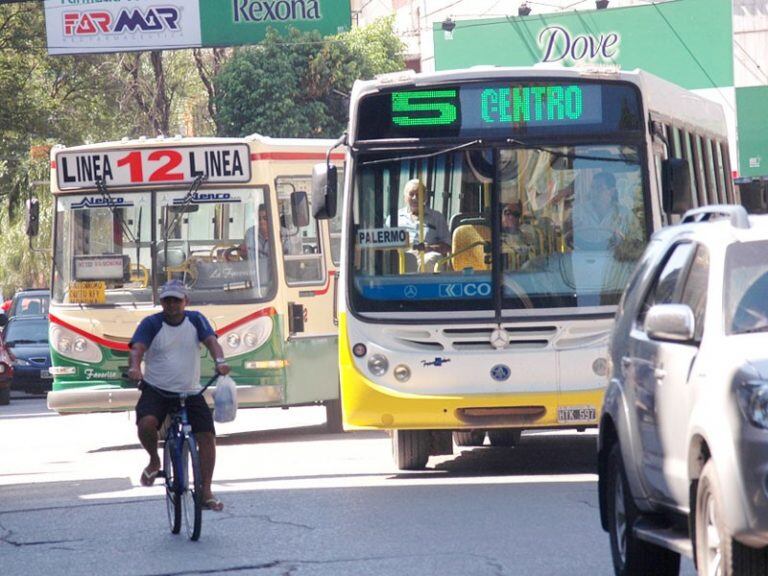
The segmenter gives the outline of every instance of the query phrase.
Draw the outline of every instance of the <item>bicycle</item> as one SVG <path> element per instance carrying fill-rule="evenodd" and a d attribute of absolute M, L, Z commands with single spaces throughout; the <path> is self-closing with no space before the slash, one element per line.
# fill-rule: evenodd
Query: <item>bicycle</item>
<path fill-rule="evenodd" d="M 161 395 L 167 398 L 175 398 L 179 400 L 178 406 L 169 413 L 163 449 L 163 461 L 162 468 L 158 475 L 165 479 L 167 516 L 172 534 L 180 533 L 183 516 L 187 535 L 193 542 L 200 538 L 202 523 L 202 478 L 197 444 L 188 419 L 186 404 L 187 398 L 202 395 L 205 391 L 220 375 L 215 374 L 200 391 L 193 393 L 174 393 L 162 390 L 143 381 L 143 385 L 151 387 Z"/>

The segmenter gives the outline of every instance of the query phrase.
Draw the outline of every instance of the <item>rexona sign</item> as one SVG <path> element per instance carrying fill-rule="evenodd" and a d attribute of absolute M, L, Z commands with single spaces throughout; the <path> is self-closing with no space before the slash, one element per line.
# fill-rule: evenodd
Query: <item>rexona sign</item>
<path fill-rule="evenodd" d="M 170 49 L 235 45 L 256 43 L 265 36 L 267 27 L 272 27 L 282 33 L 293 27 L 304 31 L 317 31 L 326 36 L 350 29 L 350 0 L 143 0 L 139 3 L 135 0 L 45 0 L 45 11 L 49 54 L 62 54 Z"/>

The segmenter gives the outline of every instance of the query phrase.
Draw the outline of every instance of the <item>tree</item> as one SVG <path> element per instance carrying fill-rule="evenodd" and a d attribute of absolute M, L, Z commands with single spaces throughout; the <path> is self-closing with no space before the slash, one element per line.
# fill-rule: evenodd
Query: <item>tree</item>
<path fill-rule="evenodd" d="M 404 67 L 404 46 L 392 31 L 393 18 L 385 18 L 367 27 L 324 39 L 317 33 L 292 30 L 284 38 L 270 28 L 264 41 L 258 46 L 237 49 L 215 78 L 215 123 L 221 136 L 240 136 L 256 132 L 275 137 L 336 137 L 345 129 L 347 120 L 346 96 L 357 78 L 370 78 L 377 74 L 399 70 Z"/>

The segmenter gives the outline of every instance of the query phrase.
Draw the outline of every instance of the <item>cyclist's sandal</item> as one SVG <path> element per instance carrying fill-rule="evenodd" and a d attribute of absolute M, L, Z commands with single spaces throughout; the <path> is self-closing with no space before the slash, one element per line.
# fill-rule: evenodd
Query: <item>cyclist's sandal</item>
<path fill-rule="evenodd" d="M 146 467 L 142 473 L 140 480 L 142 486 L 148 487 L 153 485 L 160 471 L 160 470 L 149 471 Z"/>
<path fill-rule="evenodd" d="M 222 511 L 224 506 L 222 502 L 218 498 L 213 497 L 204 501 L 202 505 L 204 509 L 215 511 Z"/>

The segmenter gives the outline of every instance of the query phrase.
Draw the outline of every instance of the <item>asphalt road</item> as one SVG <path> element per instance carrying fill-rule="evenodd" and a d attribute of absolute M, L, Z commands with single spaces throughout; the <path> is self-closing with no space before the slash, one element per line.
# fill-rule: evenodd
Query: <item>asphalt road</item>
<path fill-rule="evenodd" d="M 333 435 L 325 434 L 323 408 L 241 410 L 234 422 L 218 426 L 219 446 L 214 488 L 226 505 L 223 513 L 205 512 L 201 541 L 194 543 L 168 532 L 162 488 L 140 488 L 137 477 L 147 460 L 136 439 L 132 413 L 60 416 L 49 413 L 41 399 L 13 399 L 10 406 L 0 407 L 0 568 L 2 576 L 76 574 L 142 575 L 239 574 L 314 576 L 347 575 L 404 576 L 445 575 L 509 576 L 612 575 L 607 535 L 599 527 L 596 489 L 594 432 L 527 434 L 516 449 L 467 448 L 451 457 L 431 458 L 427 472 L 402 473 L 392 465 L 387 434 L 371 430 Z M 694 575 L 692 564 L 686 560 L 681 575 Z"/>

